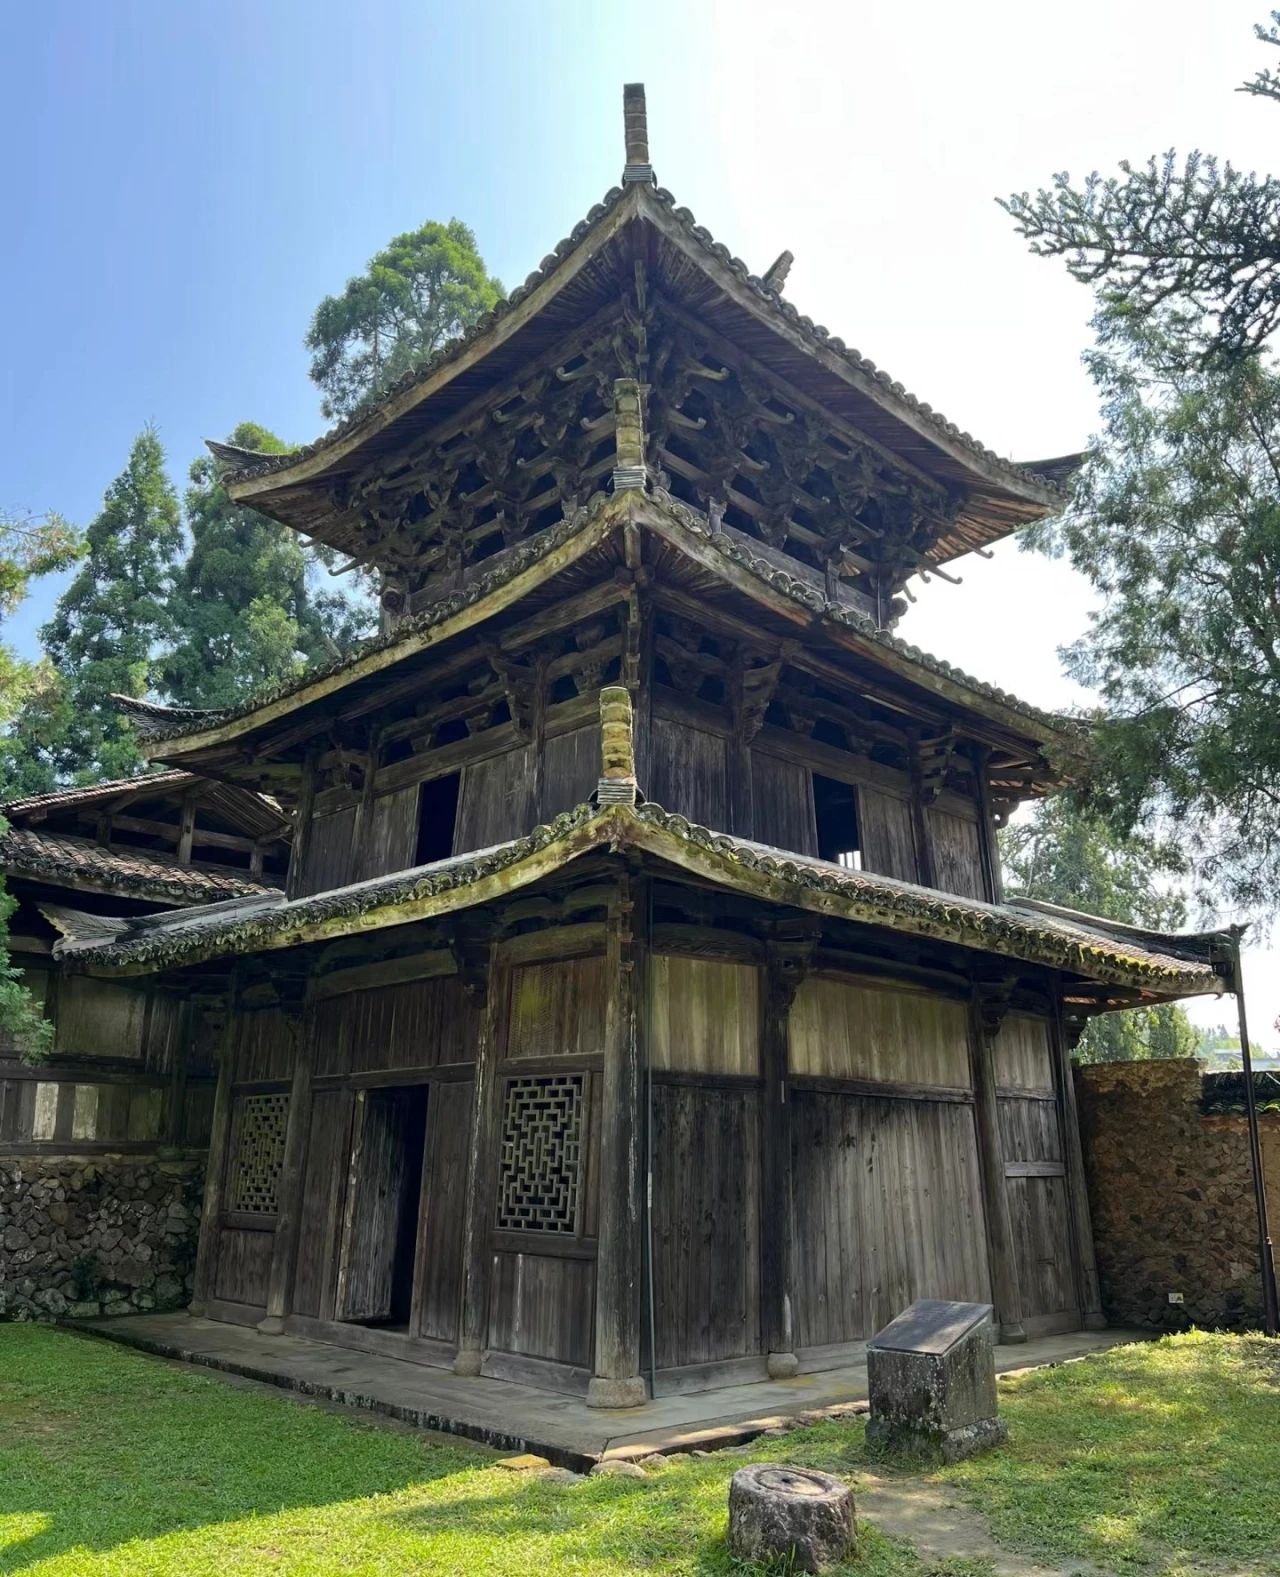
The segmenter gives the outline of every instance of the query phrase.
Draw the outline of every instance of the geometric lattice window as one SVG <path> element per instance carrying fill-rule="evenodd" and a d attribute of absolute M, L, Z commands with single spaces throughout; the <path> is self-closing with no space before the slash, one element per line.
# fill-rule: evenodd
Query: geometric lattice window
<path fill-rule="evenodd" d="M 278 1214 L 278 1188 L 284 1160 L 285 1136 L 289 1105 L 289 1093 L 250 1095 L 242 1098 L 234 1172 L 229 1207 L 232 1211 L 268 1215 Z"/>
<path fill-rule="evenodd" d="M 512 1231 L 569 1234 L 576 1233 L 582 1134 L 583 1076 L 579 1074 L 514 1077 L 507 1082 L 504 1103 L 498 1185 L 497 1229 Z"/>

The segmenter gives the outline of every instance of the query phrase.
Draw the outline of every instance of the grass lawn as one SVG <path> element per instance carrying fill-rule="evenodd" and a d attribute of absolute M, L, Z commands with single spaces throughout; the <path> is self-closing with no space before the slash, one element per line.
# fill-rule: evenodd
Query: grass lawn
<path fill-rule="evenodd" d="M 723 1541 L 728 1478 L 744 1458 L 730 1454 L 676 1459 L 646 1479 L 600 1478 L 566 1485 L 497 1469 L 492 1454 L 381 1429 L 46 1327 L 0 1326 L 0 1572 L 62 1577 L 276 1573 L 303 1574 L 513 1573 L 525 1577 L 635 1573 L 728 1573 L 736 1570 Z M 1191 1336 L 1117 1352 L 1015 1381 L 1001 1392 L 1014 1440 L 1005 1451 L 947 1471 L 941 1479 L 988 1514 L 1003 1541 L 1057 1561 L 1087 1558 L 1118 1572 L 1280 1570 L 1280 1401 L 1277 1358 L 1262 1340 Z M 750 1456 L 821 1466 L 854 1479 L 867 1464 L 860 1424 L 826 1424 L 753 1445 Z M 981 1562 L 927 1562 L 864 1524 L 855 1572 L 861 1577 L 983 1577 Z"/>

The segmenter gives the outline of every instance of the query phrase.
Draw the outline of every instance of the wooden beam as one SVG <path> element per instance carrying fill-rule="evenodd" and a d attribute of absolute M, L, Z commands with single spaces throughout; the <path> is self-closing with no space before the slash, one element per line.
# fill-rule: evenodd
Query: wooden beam
<path fill-rule="evenodd" d="M 649 1387 L 640 1372 L 641 1272 L 642 1131 L 641 1062 L 637 1020 L 638 974 L 648 968 L 643 949 L 635 936 L 637 904 L 645 904 L 644 880 L 622 873 L 608 915 L 606 945 L 607 1001 L 598 1160 L 599 1190 L 599 1234 L 597 1251 L 594 1372 L 587 1388 L 587 1406 L 604 1408 L 635 1407 L 646 1402 Z"/>

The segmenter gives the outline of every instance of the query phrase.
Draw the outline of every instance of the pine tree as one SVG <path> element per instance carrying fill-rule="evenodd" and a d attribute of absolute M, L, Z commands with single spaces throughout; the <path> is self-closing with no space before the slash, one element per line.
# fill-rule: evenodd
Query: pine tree
<path fill-rule="evenodd" d="M 170 644 L 162 659 L 160 688 L 178 704 L 214 708 L 233 704 L 262 686 L 287 679 L 348 649 L 371 625 L 372 609 L 324 586 L 325 570 L 316 553 L 306 550 L 295 533 L 251 509 L 234 504 L 220 482 L 215 461 L 204 456 L 193 463 L 184 504 L 190 549 L 175 578 L 170 611 Z M 283 453 L 288 448 L 274 434 L 254 423 L 244 423 L 229 436 L 230 444 L 264 453 Z"/>
<path fill-rule="evenodd" d="M 42 772 L 53 780 L 85 782 L 134 774 L 144 767 L 130 728 L 111 703 L 112 692 L 139 697 L 155 691 L 157 652 L 170 633 L 168 601 L 182 534 L 177 498 L 166 474 L 164 453 L 156 432 L 148 426 L 134 442 L 126 468 L 107 490 L 102 510 L 85 532 L 85 561 L 40 634 L 48 662 L 45 691 L 24 708 L 14 730 L 20 769 L 37 778 Z"/>

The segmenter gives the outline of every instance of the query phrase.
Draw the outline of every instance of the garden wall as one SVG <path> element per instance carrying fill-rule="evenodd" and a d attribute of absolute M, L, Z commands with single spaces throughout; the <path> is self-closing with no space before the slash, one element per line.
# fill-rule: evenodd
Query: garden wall
<path fill-rule="evenodd" d="M 1262 1319 L 1257 1230 L 1245 1116 L 1237 1106 L 1240 1080 L 1235 1076 L 1202 1076 L 1194 1059 L 1079 1066 L 1076 1073 L 1081 1124 L 1103 1305 L 1111 1323 L 1175 1330 L 1195 1325 L 1210 1328 L 1256 1328 Z M 1271 1222 L 1280 1226 L 1280 1116 L 1268 1113 L 1260 1118 Z M 1169 1293 L 1182 1293 L 1183 1303 L 1169 1303 Z M 1269 1087 L 1258 1099 L 1277 1093 Z"/>
<path fill-rule="evenodd" d="M 86 1316 L 182 1307 L 189 1301 L 203 1182 L 204 1158 L 161 1159 L 154 1154 L 90 1154 L 0 1156 L 0 1319 L 49 1319 L 64 1314 Z"/>

